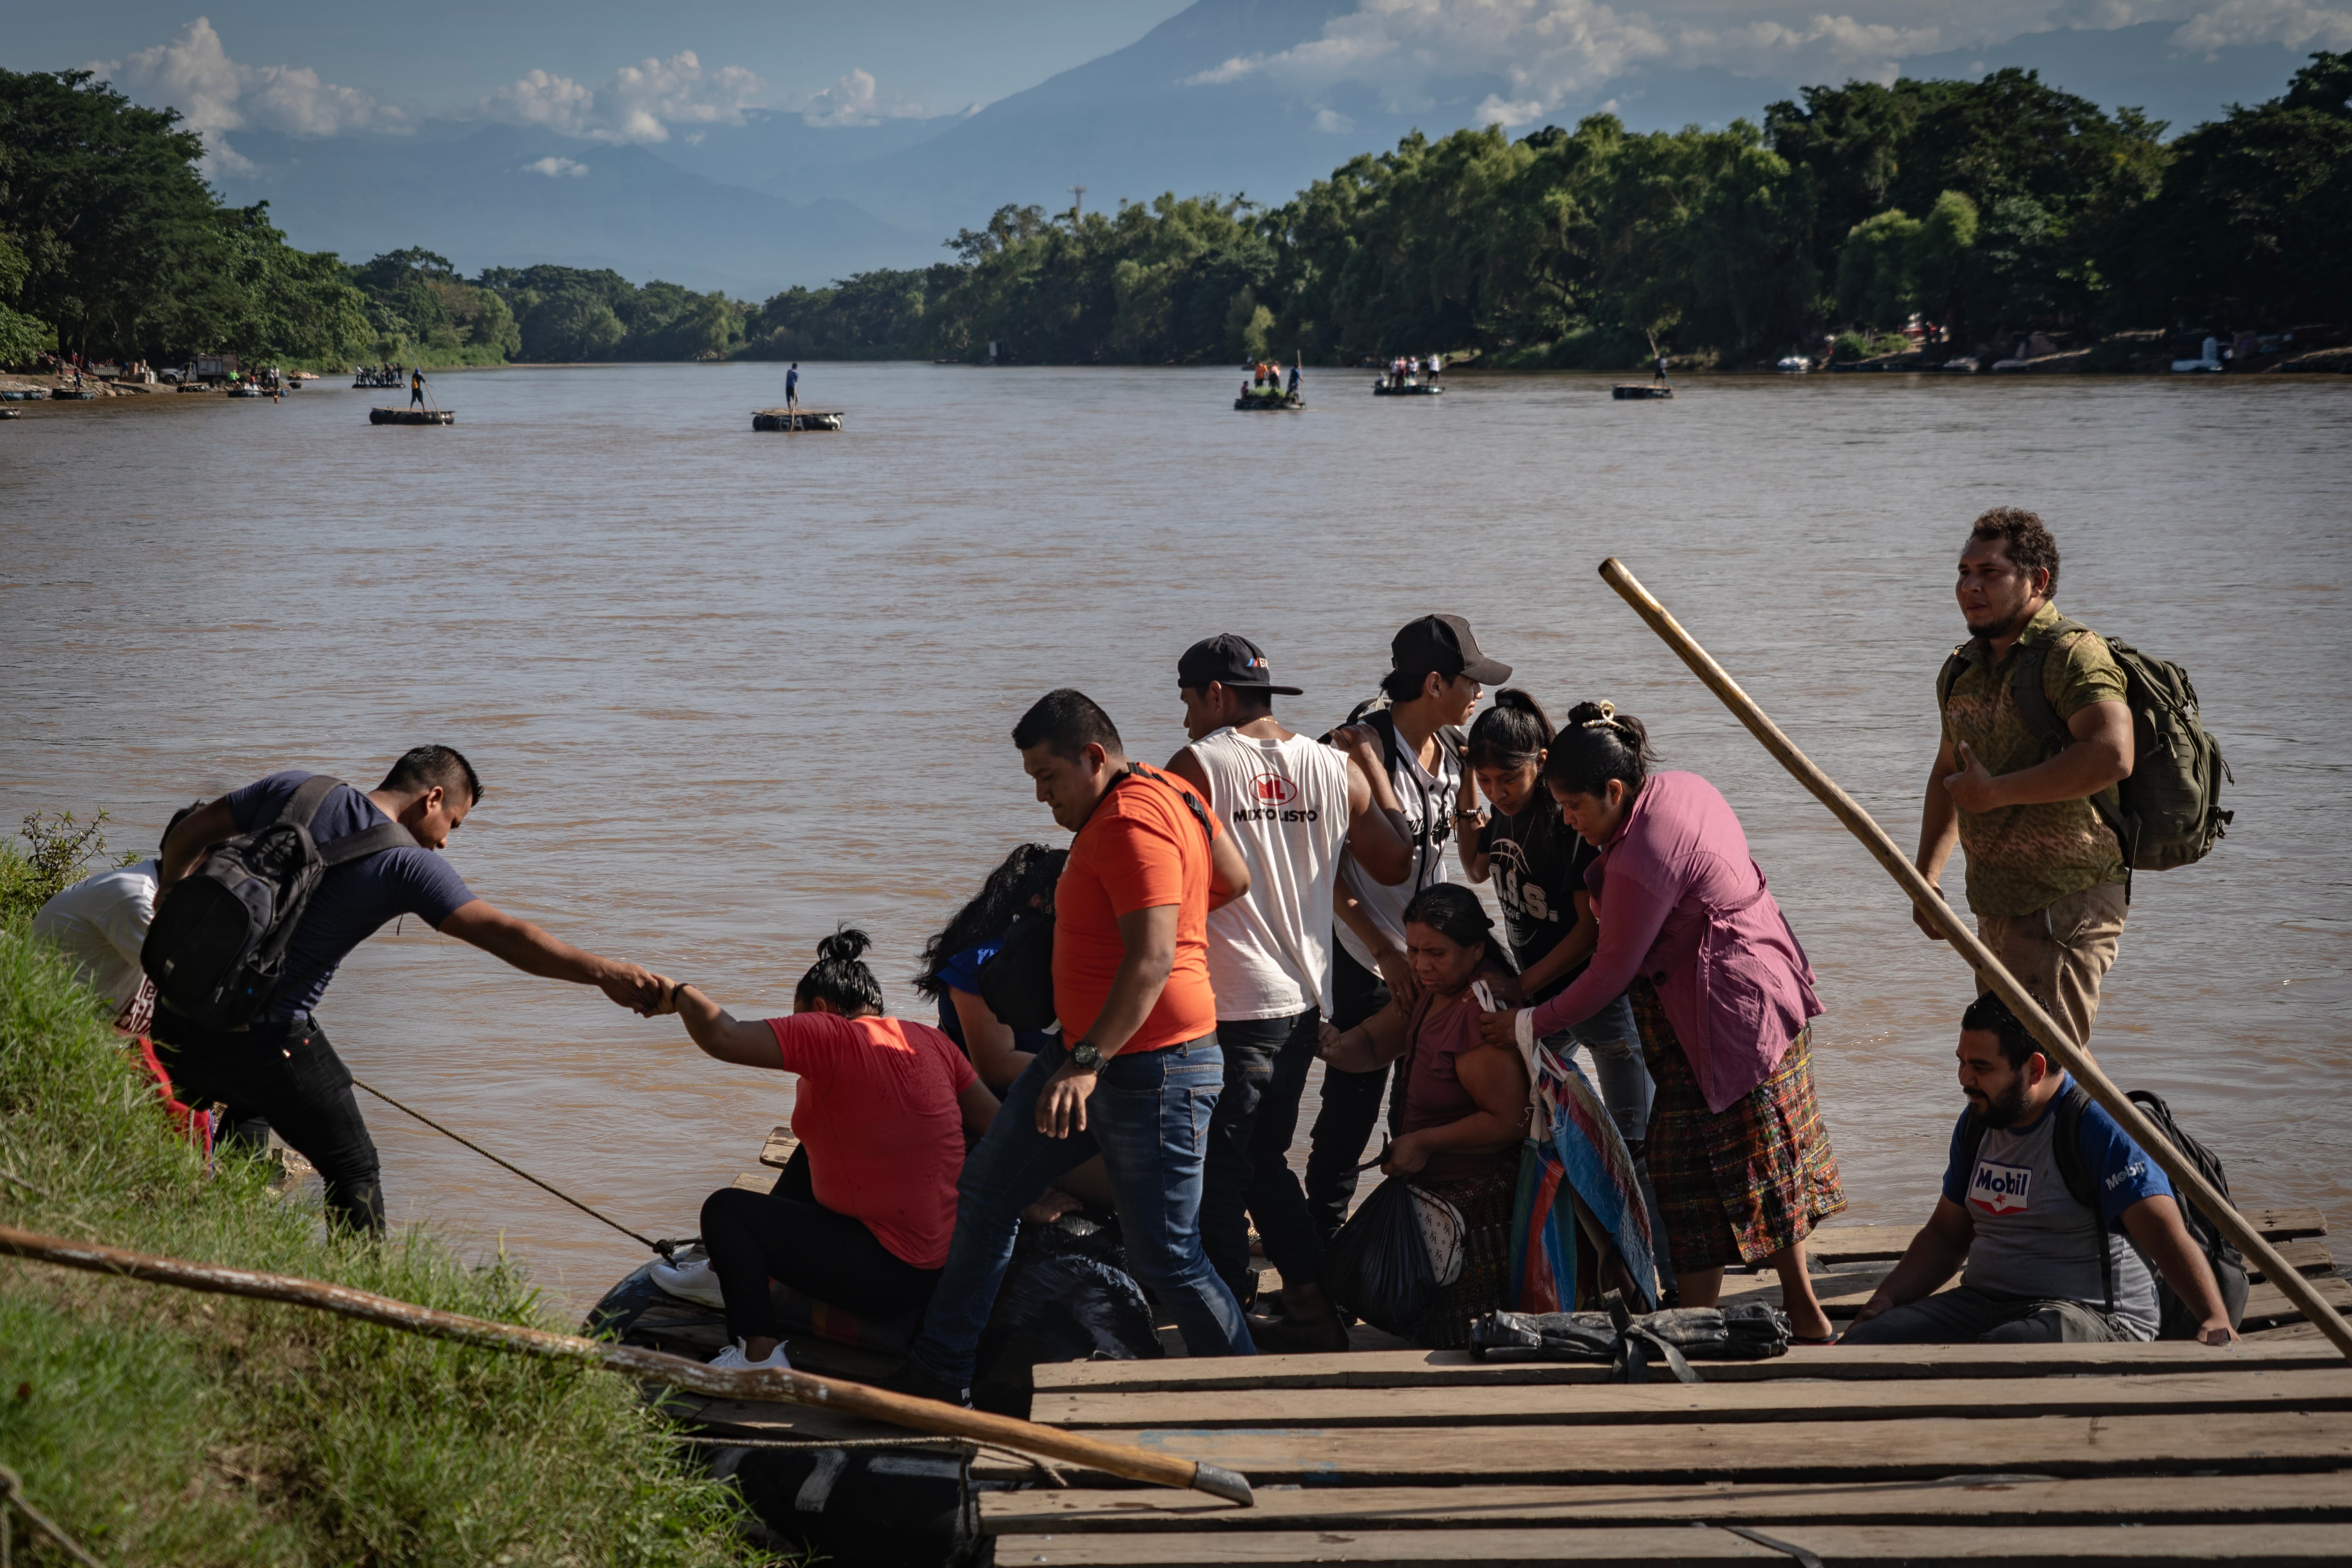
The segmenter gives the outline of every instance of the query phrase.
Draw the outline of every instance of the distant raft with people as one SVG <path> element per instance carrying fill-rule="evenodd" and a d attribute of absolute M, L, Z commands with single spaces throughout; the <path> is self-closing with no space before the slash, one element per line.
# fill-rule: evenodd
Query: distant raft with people
<path fill-rule="evenodd" d="M 752 430 L 757 431 L 782 432 L 803 431 L 840 431 L 843 427 L 844 411 L 810 410 L 787 407 L 777 407 L 752 411 Z"/>
<path fill-rule="evenodd" d="M 1235 399 L 1234 406 L 1236 410 L 1299 410 L 1305 407 L 1303 397 L 1297 392 L 1267 395 L 1245 392 Z"/>
<path fill-rule="evenodd" d="M 371 409 L 369 418 L 372 426 L 454 426 L 454 410 L 436 408 L 375 406 Z"/>
<path fill-rule="evenodd" d="M 1372 392 L 1375 396 L 1432 396 L 1443 395 L 1444 388 L 1433 383 L 1411 382 L 1399 384 L 1384 379 L 1373 384 Z"/>

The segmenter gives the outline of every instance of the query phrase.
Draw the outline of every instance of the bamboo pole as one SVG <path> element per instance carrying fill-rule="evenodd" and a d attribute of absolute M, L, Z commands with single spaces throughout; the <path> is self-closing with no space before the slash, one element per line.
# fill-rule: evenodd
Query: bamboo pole
<path fill-rule="evenodd" d="M 1913 903 L 2001 997 L 2053 1058 L 2064 1068 L 2169 1177 L 2178 1192 L 2189 1199 L 2352 1362 L 2352 1328 L 2332 1307 L 2179 1152 L 1999 962 L 1870 815 L 1807 756 L 1619 561 L 1612 557 L 1601 563 L 1600 574 L 1786 768 L 1853 834 L 1906 892 Z"/>
<path fill-rule="evenodd" d="M 717 1370 L 693 1360 L 658 1352 L 456 1314 L 326 1282 L 200 1263 L 60 1238 L 0 1226 L 0 1254 L 200 1291 L 290 1303 L 410 1332 L 551 1360 L 593 1363 L 627 1375 L 709 1395 L 748 1401 L 786 1401 L 877 1420 L 922 1432 L 1005 1447 L 1144 1482 L 1204 1492 L 1248 1507 L 1254 1500 L 1246 1478 L 1219 1467 L 1108 1442 L 1042 1425 L 791 1370 Z"/>

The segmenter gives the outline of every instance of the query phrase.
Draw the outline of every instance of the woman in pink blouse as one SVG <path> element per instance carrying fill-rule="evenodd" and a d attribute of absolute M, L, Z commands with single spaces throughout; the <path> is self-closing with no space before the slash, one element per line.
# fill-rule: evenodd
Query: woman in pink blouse
<path fill-rule="evenodd" d="M 1587 875 L 1600 927 L 1598 946 L 1584 975 L 1547 1004 L 1484 1019 L 1490 1038 L 1531 1040 L 1575 1025 L 1628 994 L 1657 1090 L 1649 1128 L 1648 1158 L 1685 1307 L 1716 1304 L 1726 1265 L 1767 1261 L 1779 1272 L 1794 1339 L 1827 1343 L 1832 1331 L 1808 1279 L 1803 1241 L 1817 1224 L 1845 1207 L 1833 1153 L 1819 1114 L 1810 1068 L 1809 1020 L 1822 1012 L 1806 957 L 1768 889 L 1734 812 L 1715 787 L 1692 773 L 1652 773 L 1653 755 L 1639 721 L 1590 702 L 1577 707 L 1549 749 L 1544 778 L 1570 826 L 1602 853 Z"/>

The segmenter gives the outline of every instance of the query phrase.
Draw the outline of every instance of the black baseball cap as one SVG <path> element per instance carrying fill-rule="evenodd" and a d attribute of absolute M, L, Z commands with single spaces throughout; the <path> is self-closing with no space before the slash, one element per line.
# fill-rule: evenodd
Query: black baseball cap
<path fill-rule="evenodd" d="M 1221 634 L 1192 644 L 1180 658 L 1178 667 L 1179 687 L 1204 692 L 1211 682 L 1219 682 L 1230 689 L 1249 689 L 1279 695 L 1301 695 L 1304 689 L 1273 684 L 1268 660 L 1256 644 L 1236 634 Z"/>
<path fill-rule="evenodd" d="M 1428 615 L 1402 627 L 1391 640 L 1392 668 L 1412 674 L 1433 672 L 1450 677 L 1465 676 L 1484 686 L 1495 686 L 1509 679 L 1512 667 L 1484 656 L 1466 620 L 1459 616 Z"/>

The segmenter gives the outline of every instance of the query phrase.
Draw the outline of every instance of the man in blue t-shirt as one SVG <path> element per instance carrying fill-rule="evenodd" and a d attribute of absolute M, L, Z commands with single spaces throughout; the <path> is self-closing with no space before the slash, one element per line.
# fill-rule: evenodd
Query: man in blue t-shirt
<path fill-rule="evenodd" d="M 2097 1103 L 2084 1106 L 2077 1131 L 2081 1170 L 2089 1176 L 2097 1212 L 2071 1194 L 2053 1148 L 2071 1077 L 2052 1068 L 2042 1048 L 1998 996 L 1988 992 L 1965 1013 L 1958 1051 L 1960 1083 L 1971 1107 L 1954 1130 L 1942 1194 L 1933 1214 L 1843 1336 L 1846 1344 L 2150 1341 L 2160 1321 L 2154 1268 L 2198 1318 L 2201 1342 L 2224 1345 L 2236 1337 L 2208 1260 L 2186 1228 L 2167 1176 Z M 1959 1288 L 1937 1291 L 1966 1259 Z M 1971 1121 L 1980 1123 L 1981 1139 L 1969 1153 Z"/>
<path fill-rule="evenodd" d="M 194 1105 L 217 1100 L 226 1109 L 223 1138 L 259 1150 L 272 1128 L 321 1173 L 330 1214 L 362 1230 L 381 1230 L 383 1221 L 378 1156 L 353 1095 L 352 1078 L 312 1013 L 344 956 L 383 925 L 408 912 L 530 974 L 599 986 L 611 1000 L 650 1016 L 667 988 L 649 970 L 579 951 L 478 898 L 438 854 L 483 793 L 472 764 L 452 748 L 424 745 L 403 755 L 376 790 L 363 794 L 345 784 L 331 791 L 309 826 L 320 846 L 393 819 L 407 829 L 416 845 L 388 849 L 325 870 L 287 945 L 282 976 L 258 1017 L 246 1028 L 213 1031 L 160 1005 L 151 1032 L 181 1099 Z M 185 816 L 165 837 L 159 882 L 165 894 L 215 846 L 272 821 L 310 773 L 294 770 L 260 779 Z"/>

